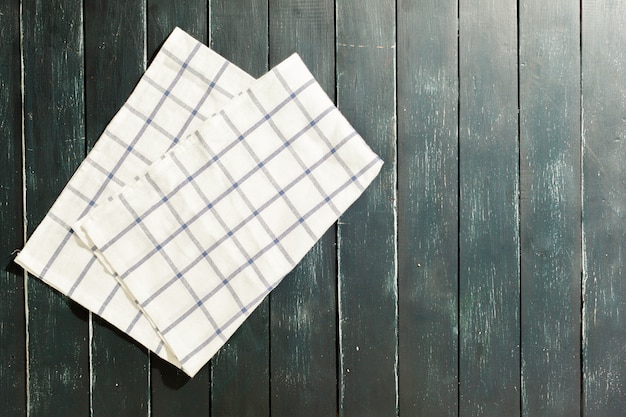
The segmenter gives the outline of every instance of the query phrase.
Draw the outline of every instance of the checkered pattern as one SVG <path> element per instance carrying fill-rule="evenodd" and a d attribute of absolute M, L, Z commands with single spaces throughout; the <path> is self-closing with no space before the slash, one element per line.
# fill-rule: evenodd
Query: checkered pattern
<path fill-rule="evenodd" d="M 253 84 L 245 92 L 228 103 L 218 114 L 206 121 L 192 137 L 177 145 L 116 197 L 92 210 L 72 227 L 88 247 L 95 247 L 98 257 L 137 301 L 185 372 L 192 376 L 203 366 L 262 300 L 299 261 L 320 237 L 355 200 L 378 173 L 382 163 L 340 113 L 313 78 L 298 56 L 293 55 Z"/>
<path fill-rule="evenodd" d="M 15 260 L 28 271 L 127 333 L 137 341 L 167 360 L 177 363 L 177 359 L 164 344 L 149 317 L 144 316 L 115 277 L 105 270 L 92 251 L 76 238 L 70 226 L 99 204 L 118 193 L 122 186 L 132 182 L 169 149 L 199 127 L 205 121 L 250 84 L 254 79 L 179 29 L 175 29 L 166 41 L 128 100 L 110 123 L 92 151 L 80 166 L 51 209 Z"/>

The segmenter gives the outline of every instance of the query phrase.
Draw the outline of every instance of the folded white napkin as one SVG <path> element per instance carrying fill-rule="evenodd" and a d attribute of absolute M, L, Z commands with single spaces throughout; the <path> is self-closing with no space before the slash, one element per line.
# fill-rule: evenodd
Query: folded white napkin
<path fill-rule="evenodd" d="M 116 136 L 108 147 L 97 145 L 89 156 L 94 163 L 83 164 L 44 221 L 49 230 L 37 230 L 17 260 L 29 270 L 76 299 L 78 293 L 87 300 L 104 285 L 112 296 L 98 297 L 99 304 L 80 302 L 110 321 L 105 312 L 118 320 L 115 324 L 192 376 L 207 362 L 257 306 L 373 180 L 383 164 L 330 101 L 297 55 L 292 56 L 255 82 L 221 58 L 208 59 L 200 69 L 189 70 L 199 51 L 214 55 L 179 31 L 173 32 L 160 55 L 175 61 L 168 81 L 149 83 L 151 98 L 145 93 L 135 102 L 135 92 L 124 108 L 135 124 L 118 122 L 120 127 L 102 138 Z M 204 123 L 192 123 L 200 113 L 191 103 L 206 103 L 228 73 L 229 87 L 219 87 L 228 97 L 247 86 L 245 92 L 227 101 L 219 99 L 203 115 Z M 185 74 L 211 76 L 202 88 L 190 83 L 176 90 Z M 57 207 L 67 193 L 65 205 L 81 203 L 79 208 Z M 74 266 L 75 253 L 82 253 L 82 268 Z M 167 102 L 167 120 L 156 119 Z M 193 128 L 198 130 L 166 151 Z M 45 235 L 54 232 L 56 244 L 51 244 Z M 113 179 L 119 172 L 129 173 L 116 183 Z M 138 138 L 146 137 L 146 143 L 140 148 Z M 213 117 L 205 116 L 223 106 Z M 125 304 L 115 299 L 126 297 Z"/>

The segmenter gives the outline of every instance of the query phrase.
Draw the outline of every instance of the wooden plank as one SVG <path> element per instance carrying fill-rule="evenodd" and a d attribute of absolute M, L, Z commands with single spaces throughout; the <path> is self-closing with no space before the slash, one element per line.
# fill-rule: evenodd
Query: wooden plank
<path fill-rule="evenodd" d="M 336 356 L 337 334 L 336 322 L 337 312 L 335 229 L 331 228 L 271 295 L 271 403 L 273 415 L 325 416 L 337 415 L 337 361 Z M 287 0 L 270 0 L 270 65 L 274 66 L 294 52 L 299 54 L 328 95 L 333 99 L 335 90 L 334 2 L 330 0 L 310 0 L 295 2 Z"/>
<path fill-rule="evenodd" d="M 85 26 L 86 134 L 88 151 L 92 147 L 110 120 L 127 98 L 143 72 L 145 63 L 144 38 L 145 9 L 143 1 L 119 2 L 108 0 L 85 2 L 84 9 Z M 149 362 L 147 350 L 134 342 L 123 333 L 96 316 L 92 314 L 91 366 L 92 416 L 147 416 L 149 400 Z"/>
<path fill-rule="evenodd" d="M 240 0 L 236 1 L 210 0 L 210 47 L 256 78 L 266 73 L 268 69 L 269 55 L 268 0 Z"/>
<path fill-rule="evenodd" d="M 210 365 L 206 366 L 191 379 L 172 365 L 153 355 L 151 355 L 151 409 L 153 417 L 182 416 L 208 416 L 210 412 Z M 157 50 L 174 28 L 178 26 L 202 42 L 207 42 L 208 9 L 207 0 L 190 0 L 183 2 L 174 2 L 166 0 L 147 0 L 147 38 L 148 58 L 153 57 Z"/>
<path fill-rule="evenodd" d="M 583 171 L 583 251 L 584 255 L 583 288 L 583 375 L 584 415 L 598 417 L 623 415 L 626 404 L 626 365 L 624 361 L 624 348 L 626 341 L 624 313 L 626 309 L 626 269 L 625 265 L 626 243 L 626 172 L 623 167 L 626 153 L 626 119 L 623 114 L 626 103 L 626 52 L 623 47 L 626 40 L 626 4 L 622 2 L 584 1 L 582 12 L 582 33 Z"/>
<path fill-rule="evenodd" d="M 2 0 L 0 6 L 0 146 L 0 229 L 0 293 L 3 297 L 0 306 L 0 408 L 5 415 L 12 416 L 26 415 L 26 358 L 24 288 L 24 272 L 12 262 L 15 250 L 23 246 L 22 170 L 21 77 L 20 24 L 20 8 L 17 2 Z"/>
<path fill-rule="evenodd" d="M 83 46 L 82 1 L 50 1 L 23 2 L 24 100 L 24 117 L 26 188 L 26 209 L 29 235 L 42 219 L 85 154 Z M 27 282 L 28 324 L 28 416 L 48 416 L 89 415 L 88 312 L 37 279 L 30 277 Z"/>
<path fill-rule="evenodd" d="M 211 416 L 267 416 L 270 412 L 269 381 L 269 303 L 266 299 L 236 332 L 212 360 L 211 373 Z M 252 75 L 258 77 L 267 71 L 268 63 L 268 7 L 267 0 L 220 1 L 212 0 L 210 4 L 210 44 L 213 49 Z"/>
<path fill-rule="evenodd" d="M 395 2 L 390 0 L 370 0 L 358 1 L 338 0 L 336 4 L 337 100 L 340 109 L 373 149 L 385 162 L 381 172 L 359 200 L 343 215 L 338 224 L 340 372 L 339 412 L 343 416 L 397 416 L 397 283 L 395 194 L 396 186 L 395 35 Z"/>
<path fill-rule="evenodd" d="M 400 0 L 398 4 L 398 209 L 399 327 L 399 398 L 400 415 L 456 416 L 458 408 L 458 303 L 458 78 L 457 1 L 423 0 L 418 1 Z"/>
<path fill-rule="evenodd" d="M 519 3 L 520 41 L 520 107 L 521 197 L 520 201 L 521 235 L 522 408 L 524 416 L 580 416 L 581 378 L 580 359 L 581 282 L 580 165 L 580 20 L 579 1 L 545 2 L 538 0 L 524 0 Z"/>
<path fill-rule="evenodd" d="M 517 15 L 515 1 L 478 0 L 460 3 L 460 134 L 459 155 L 460 183 L 459 220 L 460 274 L 459 279 L 460 305 L 460 391 L 459 408 L 461 416 L 515 416 L 520 414 L 520 395 L 519 236 L 518 191 L 519 187 L 518 166 L 519 162 L 518 139 Z"/>
<path fill-rule="evenodd" d="M 179 27 L 200 41 L 206 44 L 208 40 L 208 0 L 187 0 L 174 2 L 165 0 L 147 0 L 147 41 L 148 59 L 150 60 L 175 27 Z"/>

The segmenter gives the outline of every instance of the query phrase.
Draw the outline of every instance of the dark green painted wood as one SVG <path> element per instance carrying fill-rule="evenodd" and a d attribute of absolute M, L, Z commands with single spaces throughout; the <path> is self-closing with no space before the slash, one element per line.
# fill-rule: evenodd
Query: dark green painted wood
<path fill-rule="evenodd" d="M 458 407 L 458 198 L 458 78 L 457 1 L 423 0 L 419 1 L 399 0 L 398 5 L 398 89 L 398 189 L 399 347 L 399 369 L 400 415 L 457 416 Z"/>
<path fill-rule="evenodd" d="M 212 49 L 224 56 L 257 79 L 268 71 L 269 55 L 268 0 L 240 0 L 236 1 L 220 0 L 210 0 L 210 45 Z"/>
<path fill-rule="evenodd" d="M 579 44 L 580 23 L 579 1 L 545 2 L 538 0 L 522 0 L 520 4 L 519 22 L 520 26 L 520 107 L 521 197 L 520 201 L 521 231 L 522 415 L 530 417 L 580 416 L 581 375 L 580 362 L 581 267 L 580 126 L 580 77 Z"/>
<path fill-rule="evenodd" d="M 626 171 L 623 166 L 626 153 L 626 53 L 624 46 L 626 39 L 626 3 L 613 1 L 584 1 L 583 6 L 582 29 L 583 175 L 584 179 L 583 204 L 584 257 L 583 286 L 584 307 L 583 311 L 584 403 L 584 415 L 598 417 L 623 415 L 626 408 L 626 367 L 625 363 L 626 323 L 623 313 L 626 309 L 626 269 L 625 265 L 626 243 Z"/>
<path fill-rule="evenodd" d="M 6 416 L 20 416 L 25 414 L 26 406 L 26 344 L 25 337 L 24 272 L 12 262 L 15 250 L 23 246 L 22 165 L 21 80 L 20 33 L 20 10 L 18 2 L 3 0 L 0 3 L 0 175 L 0 344 L 0 409 Z"/>
<path fill-rule="evenodd" d="M 182 0 L 178 1 L 156 0 L 147 0 L 147 38 L 148 60 L 150 60 L 158 50 L 161 45 L 175 27 L 179 27 L 200 41 L 206 44 L 208 41 L 208 0 Z"/>
<path fill-rule="evenodd" d="M 364 194 L 339 220 L 338 233 L 340 369 L 339 411 L 341 416 L 393 416 L 397 414 L 397 323 L 396 196 L 395 25 L 395 2 L 390 0 L 347 1 L 338 0 L 336 28 L 337 100 L 340 109 L 372 148 L 385 162 L 381 172 Z"/>
<path fill-rule="evenodd" d="M 210 416 L 210 365 L 206 366 L 191 379 L 172 365 L 153 355 L 151 355 L 151 409 L 153 417 L 196 416 Z M 202 42 L 207 42 L 208 20 L 208 6 L 206 0 L 189 0 L 177 2 L 166 0 L 147 0 L 147 38 L 148 58 L 152 58 L 161 45 L 175 27 L 179 27 Z"/>
<path fill-rule="evenodd" d="M 85 76 L 86 134 L 88 150 L 92 147 L 110 120 L 127 98 L 144 71 L 145 59 L 144 42 L 145 6 L 142 0 L 121 3 L 110 0 L 99 0 L 84 3 L 85 32 Z M 92 314 L 91 366 L 92 416 L 148 416 L 149 392 L 148 378 L 149 362 L 147 350 L 134 342 L 123 333 L 96 316 Z"/>
<path fill-rule="evenodd" d="M 272 415 L 293 415 L 306 416 L 337 415 L 337 389 L 336 385 L 337 363 L 336 355 L 337 335 L 336 319 L 337 311 L 335 228 L 331 228 L 271 295 L 271 382 Z M 332 0 L 310 0 L 295 2 L 287 0 L 270 0 L 270 65 L 274 66 L 294 52 L 299 54 L 330 97 L 334 98 L 335 87 L 334 34 L 334 5 Z"/>
<path fill-rule="evenodd" d="M 459 402 L 460 416 L 515 416 L 520 414 L 519 226 L 518 201 L 519 180 L 517 66 L 517 17 L 515 1 L 478 0 L 460 2 L 460 108 L 459 181 L 460 193 L 459 210 L 460 274 L 459 278 L 460 336 L 460 397 Z"/>
<path fill-rule="evenodd" d="M 24 100 L 24 117 L 26 188 L 26 207 L 29 234 L 37 226 L 85 155 L 82 2 L 72 1 L 47 0 L 23 2 Z M 86 311 L 36 278 L 30 277 L 27 282 L 28 322 L 28 404 L 29 416 L 89 415 L 89 378 L 88 315 Z"/>
<path fill-rule="evenodd" d="M 267 416 L 270 412 L 269 381 L 269 303 L 266 299 L 237 331 L 212 360 L 212 386 L 211 415 L 216 417 L 221 416 Z M 210 43 L 212 48 L 252 75 L 259 76 L 267 71 L 268 61 L 268 7 L 267 0 L 251 0 L 235 1 L 211 0 L 210 5 Z"/>

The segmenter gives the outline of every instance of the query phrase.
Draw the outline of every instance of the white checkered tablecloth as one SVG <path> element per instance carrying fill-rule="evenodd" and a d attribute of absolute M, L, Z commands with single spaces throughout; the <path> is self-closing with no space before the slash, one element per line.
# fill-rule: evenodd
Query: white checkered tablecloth
<path fill-rule="evenodd" d="M 197 129 L 199 125 L 250 84 L 253 78 L 181 30 L 176 28 L 168 38 L 127 101 L 113 119 L 17 257 L 15 261 L 29 272 L 111 323 L 166 360 L 175 361 L 175 357 L 168 355 L 152 326 L 126 294 L 116 279 L 106 272 L 91 250 L 83 245 L 72 232 L 71 224 L 86 214 L 96 205 L 117 194 L 124 184 L 131 182 L 176 143 Z"/>
<path fill-rule="evenodd" d="M 17 259 L 30 271 L 99 314 L 192 376 L 206 363 L 277 284 L 296 265 L 321 236 L 358 197 L 377 174 L 383 164 L 332 103 L 296 54 L 256 81 L 178 30 L 169 38 L 159 55 L 169 71 L 166 77 L 150 68 L 129 100 L 102 137 L 108 145 L 97 145 Z M 201 88 L 190 81 L 194 77 L 204 80 Z M 191 67 L 203 52 L 201 65 Z M 143 82 L 145 91 L 134 100 Z M 178 143 L 191 130 L 192 134 Z"/>

